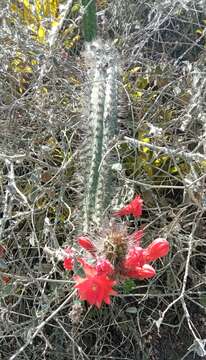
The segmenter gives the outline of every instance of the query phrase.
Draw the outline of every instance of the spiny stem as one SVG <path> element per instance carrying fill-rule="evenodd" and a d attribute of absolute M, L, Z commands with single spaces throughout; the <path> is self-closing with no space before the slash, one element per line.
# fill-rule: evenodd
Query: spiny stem
<path fill-rule="evenodd" d="M 84 218 L 83 231 L 87 232 L 93 225 L 100 226 L 104 212 L 110 203 L 113 192 L 111 184 L 112 182 L 112 172 L 111 168 L 113 158 L 111 152 L 107 150 L 111 148 L 112 143 L 117 132 L 117 115 L 118 93 L 118 82 L 119 66 L 117 60 L 117 54 L 115 50 L 110 44 L 99 41 L 95 41 L 88 45 L 86 55 L 86 59 L 91 67 L 88 74 L 91 80 L 90 100 L 88 108 L 89 108 L 89 122 L 88 127 L 89 131 L 83 151 L 84 158 L 82 160 L 85 170 L 84 174 L 85 184 L 84 195 L 83 216 Z"/>
<path fill-rule="evenodd" d="M 82 0 L 82 3 L 85 8 L 84 9 L 85 11 L 83 19 L 83 26 L 85 41 L 90 42 L 96 38 L 97 30 L 96 10 L 96 0 Z"/>

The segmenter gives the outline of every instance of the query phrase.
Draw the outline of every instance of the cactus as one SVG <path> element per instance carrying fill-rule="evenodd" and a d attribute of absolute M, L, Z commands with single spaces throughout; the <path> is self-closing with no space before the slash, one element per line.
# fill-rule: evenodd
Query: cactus
<path fill-rule="evenodd" d="M 97 30 L 96 11 L 96 1 L 94 0 L 82 0 L 82 4 L 84 7 L 84 11 L 83 24 L 83 28 L 85 40 L 86 42 L 90 42 L 96 38 Z"/>
<path fill-rule="evenodd" d="M 85 184 L 83 206 L 83 216 L 84 220 L 83 227 L 83 232 L 88 232 L 92 225 L 99 226 L 102 220 L 104 212 L 108 206 L 111 199 L 112 170 L 111 169 L 112 161 L 114 157 L 110 149 L 115 136 L 118 132 L 117 127 L 118 80 L 119 66 L 117 59 L 117 54 L 110 44 L 104 44 L 99 40 L 88 45 L 86 52 L 86 59 L 91 66 L 88 72 L 91 84 L 90 97 L 88 116 L 88 126 L 89 130 L 82 150 L 83 156 L 82 161 L 85 165 L 84 172 L 84 180 Z"/>

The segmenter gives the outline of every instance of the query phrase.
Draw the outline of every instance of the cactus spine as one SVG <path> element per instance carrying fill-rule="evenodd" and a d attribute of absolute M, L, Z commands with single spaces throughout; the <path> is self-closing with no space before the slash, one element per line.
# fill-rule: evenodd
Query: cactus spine
<path fill-rule="evenodd" d="M 83 149 L 85 157 L 84 160 L 86 177 L 85 181 L 84 202 L 83 210 L 84 212 L 84 218 L 83 231 L 88 232 L 92 225 L 99 226 L 102 220 L 103 214 L 111 199 L 111 192 L 112 172 L 111 168 L 112 162 L 112 154 L 109 150 L 111 147 L 115 134 L 117 134 L 117 113 L 118 91 L 118 79 L 119 67 L 117 63 L 117 52 L 108 44 L 104 44 L 100 41 L 95 41 L 89 45 L 86 53 L 88 61 L 93 66 L 89 71 L 89 76 L 91 85 L 89 109 L 89 114 L 88 118 L 89 122 L 88 126 L 90 130 Z"/>

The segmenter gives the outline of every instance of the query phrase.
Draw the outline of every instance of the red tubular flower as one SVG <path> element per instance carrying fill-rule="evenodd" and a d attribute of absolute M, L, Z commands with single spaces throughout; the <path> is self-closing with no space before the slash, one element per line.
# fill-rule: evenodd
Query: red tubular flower
<path fill-rule="evenodd" d="M 135 245 L 139 246 L 141 242 L 141 240 L 144 235 L 144 234 L 143 230 L 138 230 L 134 231 L 130 236 L 129 234 L 128 239 L 133 241 L 135 244 Z"/>
<path fill-rule="evenodd" d="M 122 274 L 127 277 L 137 279 L 147 279 L 152 277 L 156 274 L 155 269 L 151 266 L 145 263 L 145 260 L 143 254 L 144 254 L 144 250 L 140 247 L 134 246 L 136 247 L 131 248 L 128 253 L 125 260 L 123 261 L 122 266 Z"/>
<path fill-rule="evenodd" d="M 68 253 L 68 257 L 66 256 L 64 260 L 63 265 L 66 270 L 72 270 L 73 268 L 73 250 L 69 247 L 68 247 L 64 249 L 64 251 L 67 255 Z"/>
<path fill-rule="evenodd" d="M 97 262 L 96 269 L 98 274 L 101 275 L 99 274 L 112 275 L 114 272 L 114 268 L 110 262 L 109 260 L 105 259 L 99 259 Z"/>
<path fill-rule="evenodd" d="M 131 269 L 137 266 L 140 267 L 143 265 L 144 265 L 143 250 L 141 247 L 136 246 L 131 248 L 126 256 L 125 260 L 123 262 L 123 268 L 127 269 Z"/>
<path fill-rule="evenodd" d="M 85 237 L 81 236 L 83 237 L 79 237 L 77 240 L 80 246 L 91 253 L 94 253 L 96 251 L 96 247 L 95 246 L 89 238 Z"/>
<path fill-rule="evenodd" d="M 145 249 L 144 248 L 143 256 L 146 263 L 147 261 L 147 263 L 155 260 L 159 258 L 167 255 L 169 251 L 169 244 L 167 240 L 165 239 L 159 238 L 155 240 Z"/>
<path fill-rule="evenodd" d="M 147 264 L 146 264 L 141 267 L 138 266 L 131 268 L 126 269 L 126 267 L 123 271 L 123 275 L 128 277 L 131 278 L 137 279 L 141 280 L 150 278 L 154 277 L 156 273 L 155 269 L 151 266 Z"/>
<path fill-rule="evenodd" d="M 116 284 L 116 281 L 112 280 L 111 280 L 104 274 L 101 275 L 97 275 L 84 278 L 82 278 L 78 276 L 74 277 L 74 278 L 76 282 L 75 288 L 78 289 L 79 296 L 80 300 L 85 300 L 91 305 L 96 305 L 98 309 L 99 308 L 100 308 L 103 301 L 107 304 L 110 304 L 110 296 L 115 294 L 116 296 L 117 292 L 111 288 Z"/>
<path fill-rule="evenodd" d="M 139 195 L 135 197 L 128 205 L 121 209 L 113 213 L 113 216 L 123 216 L 132 214 L 135 217 L 140 217 L 142 214 L 142 209 L 143 201 Z"/>

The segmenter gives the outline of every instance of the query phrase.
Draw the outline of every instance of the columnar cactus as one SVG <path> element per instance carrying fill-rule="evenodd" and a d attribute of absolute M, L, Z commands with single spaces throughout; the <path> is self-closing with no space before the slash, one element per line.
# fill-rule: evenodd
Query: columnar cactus
<path fill-rule="evenodd" d="M 96 1 L 94 0 L 82 0 L 82 4 L 84 7 L 83 27 L 85 41 L 88 42 L 90 42 L 96 38 L 97 31 L 96 12 Z"/>
<path fill-rule="evenodd" d="M 114 136 L 118 133 L 117 126 L 118 83 L 119 67 L 117 59 L 117 54 L 110 44 L 103 44 L 99 39 L 87 45 L 86 56 L 86 60 L 91 65 L 88 71 L 90 86 L 90 96 L 88 116 L 88 125 L 89 131 L 83 149 L 83 160 L 85 167 L 84 179 L 85 183 L 84 196 L 84 218 L 83 231 L 87 233 L 91 225 L 99 225 L 102 219 L 103 213 L 111 199 L 110 187 L 112 174 L 111 168 L 112 160 L 112 154 L 110 150 Z"/>

